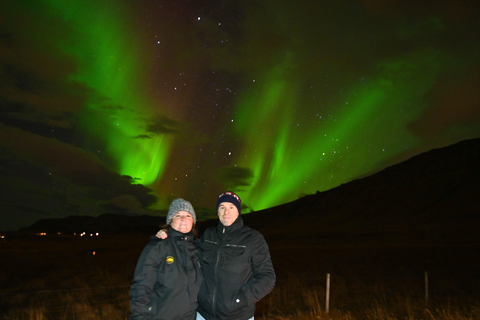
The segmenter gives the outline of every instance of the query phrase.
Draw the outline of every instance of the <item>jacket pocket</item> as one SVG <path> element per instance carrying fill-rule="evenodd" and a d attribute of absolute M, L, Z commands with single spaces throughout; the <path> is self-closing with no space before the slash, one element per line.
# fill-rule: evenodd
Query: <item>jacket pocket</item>
<path fill-rule="evenodd" d="M 218 246 L 217 242 L 209 241 L 210 240 L 205 240 L 199 244 L 200 250 L 201 260 L 204 264 L 208 265 L 212 265 L 214 264 L 215 256 L 215 250 Z"/>
<path fill-rule="evenodd" d="M 240 245 L 235 245 L 227 244 L 225 248 L 225 268 L 230 271 L 236 273 L 240 273 L 245 272 L 246 268 L 250 268 L 248 256 L 246 252 L 246 246 Z"/>

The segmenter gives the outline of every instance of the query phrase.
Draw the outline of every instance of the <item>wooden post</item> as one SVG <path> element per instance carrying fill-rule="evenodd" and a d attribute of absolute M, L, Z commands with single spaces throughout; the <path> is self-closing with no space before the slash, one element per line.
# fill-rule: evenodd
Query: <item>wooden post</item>
<path fill-rule="evenodd" d="M 326 313 L 329 313 L 329 309 L 330 293 L 330 273 L 327 273 L 326 278 L 326 296 L 325 309 Z"/>
<path fill-rule="evenodd" d="M 428 273 L 426 270 L 424 273 L 425 290 L 425 299 L 428 303 L 429 298 L 429 294 L 428 279 Z"/>

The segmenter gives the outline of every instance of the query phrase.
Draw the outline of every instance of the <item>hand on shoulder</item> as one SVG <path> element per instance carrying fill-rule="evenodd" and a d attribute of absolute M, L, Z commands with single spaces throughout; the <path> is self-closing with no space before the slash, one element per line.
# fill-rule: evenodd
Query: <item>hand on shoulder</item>
<path fill-rule="evenodd" d="M 168 235 L 165 229 L 160 229 L 155 236 L 158 238 L 162 239 L 166 239 L 168 236 Z"/>

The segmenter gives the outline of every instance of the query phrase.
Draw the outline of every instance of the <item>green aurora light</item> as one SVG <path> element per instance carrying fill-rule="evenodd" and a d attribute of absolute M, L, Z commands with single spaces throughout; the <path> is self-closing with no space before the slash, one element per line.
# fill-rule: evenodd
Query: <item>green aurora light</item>
<path fill-rule="evenodd" d="M 396 122 L 386 119 L 387 114 L 414 119 L 423 108 L 421 98 L 431 87 L 438 76 L 443 64 L 443 57 L 432 50 L 425 50 L 397 60 L 379 63 L 379 71 L 376 78 L 355 85 L 337 104 L 335 121 L 325 121 L 320 125 L 311 126 L 319 129 L 313 132 L 295 132 L 296 126 L 293 115 L 300 99 L 287 92 L 300 92 L 294 85 L 299 81 L 289 78 L 290 62 L 271 71 L 271 76 L 261 82 L 266 84 L 245 98 L 240 105 L 239 120 L 236 127 L 238 136 L 244 141 L 244 150 L 238 154 L 246 154 L 252 149 L 254 155 L 237 159 L 239 167 L 252 168 L 253 176 L 251 186 L 242 189 L 239 194 L 247 200 L 250 208 L 260 210 L 292 200 L 299 196 L 298 190 L 307 193 L 314 193 L 318 190 L 324 191 L 350 181 L 362 172 L 372 172 L 379 164 L 370 160 L 372 150 L 377 150 L 374 157 L 380 161 L 385 160 L 403 151 L 401 143 L 395 148 L 386 149 L 382 147 L 387 137 L 382 137 L 378 132 L 394 131 L 397 139 L 410 146 L 415 145 L 417 139 L 403 127 L 385 128 Z M 364 150 L 359 150 L 357 145 L 372 145 Z M 356 153 L 355 157 L 351 158 L 350 153 Z M 396 114 L 393 110 L 403 110 Z M 405 103 L 411 107 L 405 109 Z"/>
<path fill-rule="evenodd" d="M 24 9 L 26 22 L 32 17 L 38 20 L 32 26 L 43 26 L 20 39 L 52 60 L 70 68 L 57 74 L 68 74 L 68 82 L 82 85 L 81 101 L 69 111 L 75 139 L 58 139 L 85 150 L 113 172 L 131 179 L 131 183 L 145 185 L 159 200 L 154 209 L 164 209 L 173 197 L 183 197 L 199 207 L 212 208 L 216 194 L 226 189 L 238 192 L 248 209 L 259 210 L 295 200 L 299 196 L 327 190 L 372 173 L 422 151 L 478 135 L 476 120 L 439 123 L 437 132 L 444 134 L 438 143 L 427 137 L 433 116 L 439 109 L 430 95 L 451 84 L 463 87 L 462 81 L 449 81 L 451 73 L 462 80 L 478 62 L 478 50 L 467 44 L 461 54 L 442 40 L 450 28 L 444 17 L 430 13 L 412 18 L 413 22 L 399 18 L 393 22 L 358 3 L 343 8 L 345 2 L 307 1 L 304 6 L 291 2 L 256 1 L 220 7 L 215 4 L 174 2 L 136 1 L 74 1 L 45 0 L 36 2 L 25 1 L 12 5 L 13 10 Z M 444 119 L 453 113 L 446 104 L 442 115 Z M 465 110 L 475 116 L 472 102 Z M 49 28 L 55 29 L 51 39 L 46 35 Z M 420 134 L 410 128 L 418 122 Z M 55 81 L 69 88 L 63 78 Z"/>
<path fill-rule="evenodd" d="M 263 78 L 257 80 L 257 89 L 242 95 L 236 104 L 238 115 L 235 125 L 235 130 L 243 150 L 235 153 L 246 156 L 236 159 L 236 164 L 252 172 L 251 184 L 237 190 L 249 207 L 259 210 L 292 200 L 299 196 L 299 189 L 304 194 L 328 189 L 349 181 L 361 173 L 373 171 L 378 165 L 370 160 L 371 156 L 360 154 L 375 152 L 377 161 L 385 160 L 402 151 L 402 145 L 386 150 L 381 146 L 384 140 L 379 134 L 389 122 L 378 114 L 384 115 L 396 109 L 405 109 L 402 105 L 406 103 L 421 104 L 420 97 L 429 90 L 441 67 L 434 52 L 422 52 L 393 61 L 381 62 L 377 77 L 352 86 L 335 104 L 335 120 L 322 117 L 321 125 L 316 124 L 314 132 L 296 128 L 295 115 L 301 101 L 298 75 L 293 77 L 291 73 L 300 63 L 301 56 L 288 51 L 283 62 L 263 70 Z M 142 73 L 144 55 L 139 49 L 143 44 L 136 41 L 131 32 L 133 28 L 121 19 L 126 9 L 117 4 L 95 4 L 98 8 L 92 9 L 92 3 L 51 1 L 52 5 L 71 27 L 75 41 L 59 44 L 63 51 L 75 59 L 78 65 L 78 72 L 72 75 L 72 80 L 85 83 L 101 95 L 96 101 L 91 101 L 84 112 L 82 126 L 105 143 L 107 154 L 115 159 L 120 174 L 133 177 L 134 181 L 148 186 L 157 181 L 161 181 L 172 147 L 170 139 L 164 135 L 139 139 L 145 130 L 134 116 L 140 110 L 148 111 L 149 100 L 142 96 L 141 81 L 137 75 Z M 415 137 L 400 126 L 397 130 L 398 140 L 410 145 L 415 144 Z M 361 150 L 357 145 L 370 144 L 369 149 Z M 412 117 L 417 114 L 403 113 L 403 117 Z M 350 153 L 356 153 L 354 160 Z"/>
<path fill-rule="evenodd" d="M 99 95 L 87 103 L 89 104 L 81 117 L 81 126 L 94 137 L 101 140 L 105 145 L 105 153 L 113 159 L 119 173 L 133 178 L 132 182 L 150 185 L 161 177 L 167 162 L 171 146 L 170 139 L 164 135 L 145 134 L 148 121 L 151 114 L 150 110 L 152 103 L 144 95 L 142 88 L 142 80 L 138 75 L 144 74 L 148 60 L 139 48 L 143 46 L 134 35 L 133 26 L 128 24 L 123 17 L 129 14 L 126 7 L 122 7 L 121 3 L 72 1 L 58 1 L 52 0 L 48 2 L 59 18 L 63 20 L 70 33 L 67 38 L 58 42 L 59 48 L 75 61 L 78 70 L 71 75 L 71 80 L 85 84 Z M 138 114 L 144 114 L 143 118 L 139 118 Z"/>

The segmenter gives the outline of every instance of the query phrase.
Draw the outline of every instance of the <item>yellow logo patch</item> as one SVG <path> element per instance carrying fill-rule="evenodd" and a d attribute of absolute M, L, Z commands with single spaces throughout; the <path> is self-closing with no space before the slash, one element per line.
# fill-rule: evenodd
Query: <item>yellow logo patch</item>
<path fill-rule="evenodd" d="M 167 264 L 172 264 L 174 262 L 174 258 L 172 256 L 168 256 L 166 259 Z"/>

